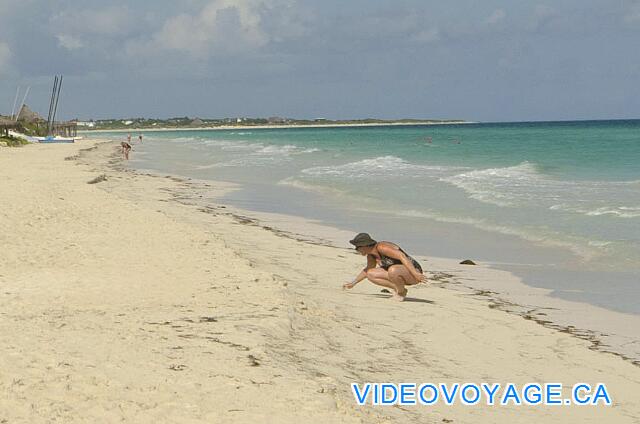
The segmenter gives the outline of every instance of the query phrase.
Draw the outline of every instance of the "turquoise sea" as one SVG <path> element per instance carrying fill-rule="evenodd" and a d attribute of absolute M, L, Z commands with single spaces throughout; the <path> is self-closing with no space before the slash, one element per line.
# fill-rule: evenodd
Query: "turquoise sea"
<path fill-rule="evenodd" d="M 522 275 L 528 285 L 553 289 L 553 295 L 586 302 L 625 312 L 640 313 L 640 121 L 602 121 L 470 124 L 431 126 L 407 126 L 147 132 L 142 145 L 136 144 L 129 166 L 201 179 L 223 180 L 238 183 L 243 187 L 222 201 L 248 209 L 292 214 L 315 219 L 345 229 L 370 232 L 375 238 L 395 241 L 414 254 L 478 259 Z M 124 138 L 124 134 L 109 134 L 114 138 Z"/>

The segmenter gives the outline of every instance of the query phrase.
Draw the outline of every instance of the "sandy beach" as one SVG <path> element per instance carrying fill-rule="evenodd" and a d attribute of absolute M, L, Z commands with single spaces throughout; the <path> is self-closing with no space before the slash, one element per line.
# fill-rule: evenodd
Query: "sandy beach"
<path fill-rule="evenodd" d="M 520 284 L 513 275 L 481 266 L 465 266 L 450 258 L 421 258 L 432 284 L 411 288 L 406 302 L 393 302 L 375 286 L 364 281 L 350 292 L 340 287 L 363 267 L 363 258 L 346 248 L 352 233 L 333 232 L 332 240 L 344 239 L 343 247 L 331 246 L 314 223 L 291 221 L 286 229 L 264 224 L 259 216 L 205 201 L 233 189 L 234 185 L 141 174 L 122 169 L 116 144 L 87 139 L 72 145 L 30 145 L 23 148 L 0 148 L 0 244 L 3 248 L 0 264 L 0 393 L 0 422 L 165 422 L 170 423 L 259 422 L 557 423 L 640 423 L 640 367 L 631 360 L 605 351 L 587 336 L 572 333 L 571 328 L 544 326 L 546 312 L 499 305 L 490 294 L 467 288 L 467 281 L 490 281 L 494 286 L 513 287 Z M 446 406 L 357 406 L 351 391 L 351 382 L 515 383 L 560 382 L 567 391 L 577 382 L 605 383 L 613 401 L 611 406 Z"/>

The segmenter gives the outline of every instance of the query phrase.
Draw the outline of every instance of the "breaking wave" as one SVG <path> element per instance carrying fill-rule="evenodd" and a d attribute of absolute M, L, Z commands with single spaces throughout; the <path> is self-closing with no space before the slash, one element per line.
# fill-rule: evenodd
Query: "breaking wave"
<path fill-rule="evenodd" d="M 535 164 L 523 162 L 516 166 L 475 170 L 441 178 L 440 180 L 453 185 L 465 191 L 473 199 L 503 207 L 528 206 L 541 206 L 550 210 L 576 213 L 588 216 L 607 216 L 623 218 L 634 218 L 640 216 L 640 206 L 634 206 L 629 203 L 640 202 L 640 194 L 637 181 L 584 181 L 555 179 L 540 172 Z"/>
<path fill-rule="evenodd" d="M 441 166 L 420 165 L 411 163 L 403 159 L 393 156 L 382 156 L 370 159 L 365 159 L 340 165 L 330 166 L 321 166 L 309 168 L 302 170 L 303 174 L 309 176 L 325 176 L 342 177 L 356 179 L 363 179 L 382 176 L 389 177 L 399 177 L 404 176 L 415 177 L 419 177 L 427 175 L 438 175 L 455 170 L 467 169 L 465 168 Z"/>

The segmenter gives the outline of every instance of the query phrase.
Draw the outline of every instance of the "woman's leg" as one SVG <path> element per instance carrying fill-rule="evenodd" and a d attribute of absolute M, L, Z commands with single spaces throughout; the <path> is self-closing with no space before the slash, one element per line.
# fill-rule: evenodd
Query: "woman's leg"
<path fill-rule="evenodd" d="M 392 281 L 397 283 L 402 282 L 403 285 L 409 286 L 414 285 L 420 283 L 414 277 L 406 266 L 399 264 L 395 265 L 392 265 L 388 270 L 389 279 Z"/>
<path fill-rule="evenodd" d="M 398 292 L 399 296 L 405 297 L 408 292 L 406 286 L 411 286 L 417 284 L 420 282 L 416 280 L 408 269 L 408 268 L 403 265 L 394 265 L 389 268 L 387 272 L 389 280 L 401 289 Z"/>
<path fill-rule="evenodd" d="M 373 283 L 381 286 L 389 288 L 395 292 L 393 298 L 397 300 L 404 300 L 404 296 L 406 295 L 406 290 L 403 284 L 399 284 L 391 280 L 387 271 L 381 268 L 374 268 L 367 271 L 367 279 Z"/>

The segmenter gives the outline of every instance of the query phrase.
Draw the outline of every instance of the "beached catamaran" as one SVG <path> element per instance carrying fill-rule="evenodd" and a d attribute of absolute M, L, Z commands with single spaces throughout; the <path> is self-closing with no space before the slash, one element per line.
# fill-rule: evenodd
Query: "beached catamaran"
<path fill-rule="evenodd" d="M 58 103 L 62 85 L 62 75 L 59 76 L 55 75 L 54 82 L 47 121 L 47 137 L 37 137 L 38 142 L 43 143 L 74 143 L 74 138 L 55 136 L 54 133 L 55 116 L 57 111 Z"/>

